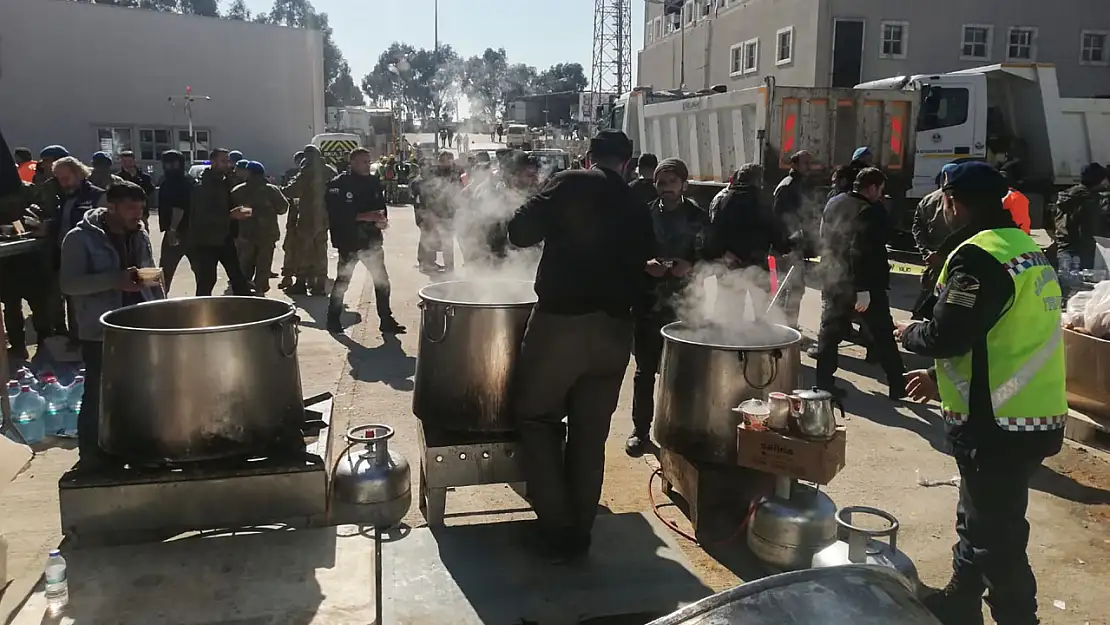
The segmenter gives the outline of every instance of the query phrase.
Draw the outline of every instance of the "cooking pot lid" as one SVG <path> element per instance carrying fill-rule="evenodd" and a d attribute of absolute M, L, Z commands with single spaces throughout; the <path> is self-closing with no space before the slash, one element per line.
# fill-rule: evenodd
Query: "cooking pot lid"
<path fill-rule="evenodd" d="M 801 400 L 812 401 L 820 401 L 833 399 L 833 396 L 830 392 L 814 387 L 807 390 L 796 390 L 791 393 Z"/>

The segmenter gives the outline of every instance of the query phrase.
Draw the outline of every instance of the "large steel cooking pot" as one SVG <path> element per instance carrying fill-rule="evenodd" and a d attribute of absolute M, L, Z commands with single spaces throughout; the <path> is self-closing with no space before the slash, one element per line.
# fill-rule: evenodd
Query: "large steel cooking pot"
<path fill-rule="evenodd" d="M 428 285 L 419 291 L 422 315 L 412 411 L 422 421 L 448 431 L 469 432 L 502 432 L 515 430 L 509 407 L 509 392 L 527 322 L 537 298 L 532 281 L 512 280 L 490 280 L 486 281 L 454 281 Z"/>
<path fill-rule="evenodd" d="M 905 579 L 892 569 L 870 565 L 851 565 L 841 567 L 805 570 L 770 576 L 723 591 L 685 607 L 647 625 L 940 625 L 939 621 L 915 598 Z"/>
<path fill-rule="evenodd" d="M 767 393 L 776 391 L 788 393 L 799 386 L 801 334 L 786 326 L 754 322 L 729 330 L 718 328 L 693 328 L 681 321 L 664 326 L 661 332 L 665 341 L 655 404 L 654 423 L 655 438 L 661 446 L 696 460 L 734 464 L 736 459 L 736 434 L 739 418 L 731 409 L 748 399 L 767 397 Z"/>
<path fill-rule="evenodd" d="M 134 463 L 186 462 L 266 453 L 291 447 L 301 436 L 304 410 L 297 357 L 298 320 L 291 304 L 273 299 L 250 297 L 193 297 L 149 302 L 106 313 L 100 320 L 104 327 L 102 390 L 99 441 L 105 451 Z"/>

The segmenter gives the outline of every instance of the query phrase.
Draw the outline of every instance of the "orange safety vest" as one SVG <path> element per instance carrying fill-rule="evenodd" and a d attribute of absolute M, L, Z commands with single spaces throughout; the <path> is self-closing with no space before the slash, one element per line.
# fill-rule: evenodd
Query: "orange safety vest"
<path fill-rule="evenodd" d="M 1030 204 L 1029 199 L 1019 191 L 1011 188 L 1009 192 L 1003 199 L 1003 205 L 1010 213 L 1015 224 L 1028 235 L 1031 229 Z"/>
<path fill-rule="evenodd" d="M 22 181 L 29 184 L 33 182 L 33 179 L 37 169 L 37 164 L 33 161 L 29 161 L 18 166 L 18 174 Z"/>

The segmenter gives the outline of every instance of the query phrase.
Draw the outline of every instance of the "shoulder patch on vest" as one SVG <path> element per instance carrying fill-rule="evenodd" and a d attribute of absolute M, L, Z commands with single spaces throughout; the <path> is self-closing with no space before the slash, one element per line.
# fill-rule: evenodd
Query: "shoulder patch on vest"
<path fill-rule="evenodd" d="M 974 307 L 980 285 L 979 280 L 973 276 L 966 274 L 961 274 L 954 277 L 949 283 L 945 303 L 970 308 Z"/>

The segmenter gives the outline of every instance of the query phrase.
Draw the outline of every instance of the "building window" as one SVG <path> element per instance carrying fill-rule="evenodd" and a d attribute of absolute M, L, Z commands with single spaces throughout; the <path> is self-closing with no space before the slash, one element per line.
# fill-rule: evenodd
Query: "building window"
<path fill-rule="evenodd" d="M 794 31 L 793 26 L 776 31 L 776 65 L 785 65 L 792 62 Z"/>
<path fill-rule="evenodd" d="M 1036 47 L 1037 29 L 1028 27 L 1012 27 L 1009 31 L 1007 50 L 1007 60 L 1012 61 L 1031 61 L 1035 59 Z"/>
<path fill-rule="evenodd" d="M 1091 65 L 1107 65 L 1109 60 L 1107 53 L 1107 45 L 1110 34 L 1104 31 L 1083 31 L 1081 37 L 1081 63 Z"/>
<path fill-rule="evenodd" d="M 713 0 L 699 0 L 700 8 L 700 14 L 701 18 L 707 18 L 711 15 Z"/>
<path fill-rule="evenodd" d="M 744 44 L 740 43 L 730 47 L 730 77 L 735 77 L 743 74 L 743 52 Z"/>
<path fill-rule="evenodd" d="M 97 129 L 98 147 L 99 151 L 103 151 L 109 153 L 115 160 L 122 151 L 133 150 L 132 137 L 132 132 L 131 128 L 125 127 L 101 127 Z"/>
<path fill-rule="evenodd" d="M 139 129 L 139 160 L 144 161 L 159 161 L 162 153 L 173 148 L 171 140 L 172 134 L 169 129 Z"/>
<path fill-rule="evenodd" d="M 208 130 L 194 129 L 196 148 L 195 156 L 192 152 L 192 143 L 187 129 L 180 129 L 177 131 L 178 143 L 178 149 L 185 157 L 188 162 L 201 161 L 207 161 L 210 157 L 210 134 Z"/>
<path fill-rule="evenodd" d="M 963 25 L 963 34 L 962 41 L 961 58 L 965 60 L 989 60 L 993 33 L 993 26 L 985 25 L 972 25 Z"/>
<path fill-rule="evenodd" d="M 907 22 L 895 21 L 886 21 L 881 23 L 880 58 L 903 59 L 907 58 L 908 46 L 909 26 Z"/>
<path fill-rule="evenodd" d="M 645 45 L 653 44 L 654 38 L 654 31 L 653 20 L 649 20 L 645 25 Z"/>
<path fill-rule="evenodd" d="M 663 25 L 662 18 L 658 17 L 653 21 L 653 28 L 655 33 L 654 38 L 657 40 L 662 39 L 663 35 Z"/>
<path fill-rule="evenodd" d="M 686 2 L 683 7 L 683 12 L 684 22 L 688 27 L 694 23 L 696 15 L 695 8 L 693 2 Z"/>
<path fill-rule="evenodd" d="M 758 71 L 759 39 L 752 39 L 742 43 L 742 72 L 745 74 L 750 74 Z"/>

